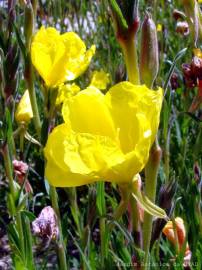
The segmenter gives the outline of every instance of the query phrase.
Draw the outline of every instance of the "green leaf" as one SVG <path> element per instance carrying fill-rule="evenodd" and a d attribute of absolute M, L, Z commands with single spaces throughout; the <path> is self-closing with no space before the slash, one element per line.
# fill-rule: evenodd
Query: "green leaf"
<path fill-rule="evenodd" d="M 183 48 L 185 49 L 180 50 L 175 57 L 169 71 L 168 75 L 166 79 L 163 87 L 164 91 L 164 97 L 166 96 L 168 85 L 171 77 L 175 68 L 177 61 L 183 57 L 187 51 L 187 48 Z"/>
<path fill-rule="evenodd" d="M 37 218 L 36 217 L 32 212 L 26 210 L 22 210 L 24 211 L 21 211 L 22 216 L 26 216 L 29 220 L 30 221 L 32 222 L 33 221 Z"/>
<path fill-rule="evenodd" d="M 96 203 L 98 210 L 100 216 L 106 215 L 106 211 L 105 196 L 105 182 L 98 182 L 97 185 L 97 192 Z"/>
<path fill-rule="evenodd" d="M 128 25 L 125 19 L 119 6 L 116 1 L 117 0 L 110 0 L 110 4 L 113 12 L 116 17 L 116 18 L 118 21 L 118 22 L 123 29 L 127 30 L 128 26 Z"/>

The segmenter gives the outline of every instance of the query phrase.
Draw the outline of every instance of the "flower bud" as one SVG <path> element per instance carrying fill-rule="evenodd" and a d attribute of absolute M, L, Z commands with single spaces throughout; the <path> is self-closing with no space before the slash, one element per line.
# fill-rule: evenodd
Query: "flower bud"
<path fill-rule="evenodd" d="M 146 84 L 149 88 L 152 86 L 154 81 L 156 78 L 158 72 L 159 66 L 158 44 L 156 27 L 154 22 L 149 14 L 146 14 L 145 18 L 143 22 L 141 31 L 142 33 L 141 42 L 140 63 L 140 74 L 141 82 Z"/>
<path fill-rule="evenodd" d="M 179 217 L 177 217 L 176 219 L 175 217 L 175 222 L 176 230 L 179 246 L 180 250 L 181 249 L 183 245 L 186 240 L 186 233 L 183 219 Z M 163 232 L 169 241 L 175 245 L 177 245 L 177 238 L 176 240 L 173 226 L 173 222 L 172 221 L 168 221 L 164 228 L 163 227 Z"/>
<path fill-rule="evenodd" d="M 172 90 L 176 90 L 179 86 L 179 82 L 178 79 L 179 81 L 178 74 L 174 72 L 171 77 L 170 80 L 171 88 Z"/>
<path fill-rule="evenodd" d="M 179 250 L 180 252 L 183 248 L 186 240 L 186 232 L 183 219 L 179 217 L 178 217 L 174 220 L 177 237 L 177 239 L 175 238 L 175 234 L 172 221 L 168 221 L 163 230 L 163 232 L 166 237 L 173 245 L 177 247 L 179 243 Z M 192 254 L 190 250 L 189 245 L 190 244 L 186 243 L 186 247 L 184 255 L 183 264 L 184 267 L 186 267 L 190 266 L 190 262 Z"/>
<path fill-rule="evenodd" d="M 134 35 L 137 31 L 139 26 L 138 7 L 138 1 L 136 0 L 129 1 L 115 0 L 111 0 L 110 3 L 111 8 L 115 25 L 118 38 L 123 39 L 127 39 L 128 35 L 128 34 L 133 33 Z"/>
<path fill-rule="evenodd" d="M 34 27 L 34 15 L 32 5 L 30 1 L 27 1 L 26 5 L 25 6 L 25 15 L 24 28 L 24 32 L 27 48 L 29 50 Z"/>
<path fill-rule="evenodd" d="M 196 45 L 196 44 L 198 40 L 199 32 L 201 31 L 201 27 L 199 19 L 199 15 L 200 9 L 199 11 L 198 2 L 197 4 L 196 0 L 183 0 L 182 3 L 185 11 L 186 17 L 187 15 L 187 20 L 189 24 L 189 28 L 192 35 L 194 42 L 195 47 Z"/>
<path fill-rule="evenodd" d="M 18 181 L 18 182 L 22 187 L 25 183 L 25 191 L 28 193 L 33 193 L 32 187 L 31 186 L 27 178 L 28 166 L 25 162 L 16 160 L 13 160 L 13 164 L 14 172 Z"/>
<path fill-rule="evenodd" d="M 17 122 L 23 122 L 27 123 L 33 118 L 33 114 L 31 104 L 28 90 L 26 90 L 19 103 L 17 107 L 16 114 L 15 112 L 15 117 Z"/>
<path fill-rule="evenodd" d="M 195 56 L 194 56 L 192 60 L 191 65 L 192 71 L 196 78 L 197 76 L 197 79 L 202 80 L 202 58 Z"/>

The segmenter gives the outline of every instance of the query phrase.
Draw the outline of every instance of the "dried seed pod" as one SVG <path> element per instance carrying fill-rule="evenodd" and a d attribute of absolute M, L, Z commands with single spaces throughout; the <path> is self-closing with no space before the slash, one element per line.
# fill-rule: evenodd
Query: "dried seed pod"
<path fill-rule="evenodd" d="M 189 26 L 187 22 L 185 21 L 179 21 L 181 22 L 177 22 L 176 31 L 176 32 L 182 34 L 180 35 L 187 36 L 189 33 Z"/>
<path fill-rule="evenodd" d="M 159 61 L 158 44 L 156 27 L 154 22 L 149 14 L 146 14 L 145 18 L 142 25 L 141 34 L 142 34 L 141 41 L 140 63 L 140 74 L 141 82 L 146 84 L 149 87 L 151 87 L 158 73 L 159 65 Z"/>
<path fill-rule="evenodd" d="M 59 235 L 59 231 L 57 221 L 56 215 L 52 207 L 48 206 L 46 207 L 44 207 L 38 217 L 32 222 L 32 226 L 34 234 L 35 234 L 42 237 L 43 238 L 47 238 L 51 240 L 57 239 Z"/>

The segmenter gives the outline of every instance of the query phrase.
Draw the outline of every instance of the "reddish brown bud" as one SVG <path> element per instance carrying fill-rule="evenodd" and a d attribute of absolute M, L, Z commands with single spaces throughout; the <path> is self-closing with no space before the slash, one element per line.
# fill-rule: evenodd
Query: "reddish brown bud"
<path fill-rule="evenodd" d="M 202 59 L 196 56 L 194 56 L 192 60 L 191 65 L 192 72 L 197 79 L 202 80 Z"/>
<path fill-rule="evenodd" d="M 176 90 L 179 86 L 178 77 L 177 73 L 174 72 L 171 77 L 170 81 L 172 90 Z"/>
<path fill-rule="evenodd" d="M 13 164 L 14 172 L 17 178 L 19 184 L 22 186 L 24 183 L 25 181 L 25 191 L 29 193 L 29 192 L 32 193 L 33 191 L 31 186 L 28 180 L 27 178 L 26 180 L 28 168 L 28 165 L 22 161 L 14 160 L 13 159 Z"/>
<path fill-rule="evenodd" d="M 182 70 L 184 78 L 185 84 L 188 88 L 193 88 L 197 85 L 197 81 L 195 76 L 194 75 L 192 71 L 192 69 L 190 64 L 185 63 L 183 64 L 182 65 Z"/>

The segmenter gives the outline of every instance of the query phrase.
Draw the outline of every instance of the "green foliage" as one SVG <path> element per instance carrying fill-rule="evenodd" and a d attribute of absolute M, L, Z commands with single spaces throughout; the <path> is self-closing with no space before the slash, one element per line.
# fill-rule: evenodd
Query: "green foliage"
<path fill-rule="evenodd" d="M 23 75 L 27 58 L 27 54 L 24 37 L 22 33 L 24 9 L 20 4 L 21 0 L 16 2 L 14 17 L 6 13 L 6 7 L 0 7 L 0 205 L 1 227 L 10 244 L 10 254 L 12 258 L 14 270 L 48 269 L 49 252 L 52 257 L 56 257 L 56 252 L 51 249 L 55 244 L 54 240 L 46 246 L 43 242 L 39 244 L 31 229 L 31 223 L 44 207 L 51 204 L 49 196 L 49 187 L 44 179 L 44 167 L 43 152 L 38 145 L 31 142 L 31 136 L 37 139 L 33 124 L 28 125 L 29 140 L 24 140 L 24 152 L 20 150 L 18 127 L 14 119 L 15 108 L 20 94 L 24 92 L 26 83 Z M 197 92 L 197 87 L 189 89 L 185 84 L 181 67 L 183 63 L 191 63 L 192 57 L 192 50 L 190 36 L 182 36 L 176 32 L 176 22 L 171 15 L 174 9 L 184 10 L 180 1 L 153 1 L 140 1 L 140 21 L 142 22 L 145 10 L 150 9 L 156 24 L 162 24 L 162 31 L 158 31 L 158 38 L 160 58 L 160 66 L 158 75 L 154 85 L 163 87 L 165 98 L 163 104 L 159 134 L 159 143 L 163 152 L 158 178 L 157 197 L 158 202 L 162 185 L 171 181 L 177 182 L 177 191 L 173 195 L 170 209 L 173 215 L 182 217 L 186 223 L 187 239 L 192 254 L 191 269 L 202 270 L 201 256 L 202 252 L 202 216 L 201 187 L 202 151 L 201 142 L 202 127 L 201 108 L 194 112 L 190 112 L 189 108 Z M 130 227 L 131 217 L 128 210 L 118 221 L 113 219 L 113 213 L 120 201 L 120 196 L 118 187 L 102 182 L 83 187 L 63 189 L 58 190 L 62 229 L 65 243 L 68 269 L 110 269 L 132 269 L 133 264 L 143 261 L 144 253 L 141 248 L 135 245 L 133 232 Z M 43 1 L 39 0 L 36 21 L 36 29 L 43 25 L 56 27 L 63 32 L 71 30 L 76 32 L 84 39 L 87 47 L 96 44 L 96 54 L 89 68 L 76 82 L 81 88 L 85 88 L 89 83 L 93 70 L 103 69 L 111 75 L 111 85 L 126 77 L 123 57 L 115 35 L 110 14 L 108 1 L 80 1 Z M 174 260 L 176 254 L 173 247 L 160 232 L 162 228 L 158 230 L 160 235 L 152 247 L 149 262 L 157 267 L 152 269 L 183 269 L 183 256 L 179 256 Z M 25 192 L 25 182 L 20 186 L 13 172 L 12 159 L 21 159 L 29 164 L 28 179 L 33 189 L 33 195 Z M 42 96 L 43 86 L 41 79 L 36 73 L 34 81 L 40 113 L 44 123 L 42 129 L 48 129 L 42 105 L 44 101 Z M 3 161 L 5 145 L 9 147 L 10 167 L 14 183 L 15 195 L 10 193 Z M 128 26 L 116 1 L 110 1 L 120 18 L 124 28 Z M 171 80 L 173 72 L 178 76 L 178 85 L 176 89 L 172 89 Z M 57 260 L 51 262 L 53 269 L 59 269 Z M 37 248 L 43 250 L 43 255 L 37 259 Z M 9 58 L 9 50 L 12 46 L 13 57 Z M 145 179 L 144 172 L 142 172 L 143 185 Z M 61 122 L 62 118 L 58 117 L 57 123 Z M 22 228 L 20 235 L 19 228 L 20 224 Z M 0 255 L 0 261 L 5 259 Z M 140 38 L 140 30 L 137 37 Z"/>

